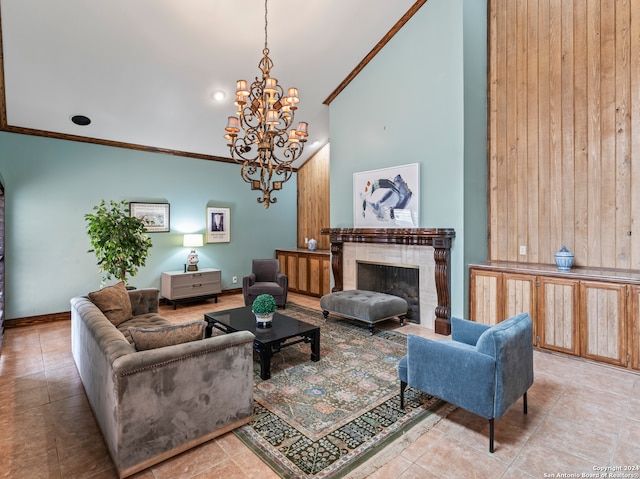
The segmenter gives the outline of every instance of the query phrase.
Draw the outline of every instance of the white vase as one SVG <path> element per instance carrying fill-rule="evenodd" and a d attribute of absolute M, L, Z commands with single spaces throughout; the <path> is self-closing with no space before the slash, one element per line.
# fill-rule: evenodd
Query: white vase
<path fill-rule="evenodd" d="M 559 271 L 569 271 L 573 264 L 574 258 L 574 254 L 567 250 L 566 246 L 563 245 L 560 251 L 556 252 L 554 256 Z"/>
<path fill-rule="evenodd" d="M 272 326 L 273 313 L 262 314 L 253 312 L 256 318 L 256 323 L 257 327 L 262 328 L 268 328 Z"/>

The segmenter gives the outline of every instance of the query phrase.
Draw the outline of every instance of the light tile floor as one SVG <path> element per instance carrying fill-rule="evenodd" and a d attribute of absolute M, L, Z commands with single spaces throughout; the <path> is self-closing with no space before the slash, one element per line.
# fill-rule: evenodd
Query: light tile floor
<path fill-rule="evenodd" d="M 488 453 L 488 422 L 459 408 L 369 477 L 377 479 L 483 478 L 496 479 L 559 477 L 563 474 L 595 473 L 594 467 L 640 465 L 640 374 L 570 357 L 535 351 L 535 382 L 529 393 L 529 415 L 523 415 L 521 400 L 496 422 L 496 449 L 494 454 Z M 67 321 L 6 330 L 0 357 L 0 478 L 116 478 L 116 474 L 85 396 L 70 351 L 70 326 Z M 240 442 L 232 432 L 137 474 L 136 478 L 174 479 L 181 478 L 278 478 L 275 474 Z M 175 311 L 169 306 L 160 307 L 163 315 L 177 322 L 188 321 L 208 311 L 226 309 L 243 305 L 241 295 L 221 296 L 218 303 L 179 305 Z M 388 322 L 387 327 L 432 337 L 436 335 L 415 325 L 399 326 L 397 322 Z M 290 293 L 290 300 L 319 310 L 319 299 Z M 640 477 L 640 471 L 627 471 Z"/>

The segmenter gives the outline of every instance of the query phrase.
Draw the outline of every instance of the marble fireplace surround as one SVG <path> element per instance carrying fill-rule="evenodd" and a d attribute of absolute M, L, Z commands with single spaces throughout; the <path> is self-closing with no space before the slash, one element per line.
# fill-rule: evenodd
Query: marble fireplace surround
<path fill-rule="evenodd" d="M 456 230 L 448 228 L 427 229 L 365 228 L 323 228 L 320 233 L 329 235 L 331 246 L 331 262 L 334 281 L 333 292 L 345 290 L 356 289 L 357 261 L 418 267 L 420 271 L 420 324 L 425 327 L 434 329 L 437 334 L 450 335 L 451 297 L 451 281 L 450 250 Z"/>

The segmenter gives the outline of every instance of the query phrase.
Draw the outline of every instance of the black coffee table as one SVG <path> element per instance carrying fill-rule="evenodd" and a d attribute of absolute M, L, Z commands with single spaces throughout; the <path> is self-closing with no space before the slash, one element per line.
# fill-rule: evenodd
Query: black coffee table
<path fill-rule="evenodd" d="M 311 360 L 315 362 L 320 360 L 320 328 L 277 312 L 273 314 L 272 327 L 264 328 L 257 327 L 255 316 L 252 312 L 250 307 L 243 307 L 223 311 L 206 313 L 204 318 L 208 325 L 204 336 L 210 337 L 214 327 L 225 333 L 241 331 L 249 331 L 255 334 L 254 347 L 255 351 L 259 353 L 261 368 L 261 378 L 265 380 L 270 378 L 270 365 L 272 355 L 285 347 L 304 342 L 311 344 Z"/>

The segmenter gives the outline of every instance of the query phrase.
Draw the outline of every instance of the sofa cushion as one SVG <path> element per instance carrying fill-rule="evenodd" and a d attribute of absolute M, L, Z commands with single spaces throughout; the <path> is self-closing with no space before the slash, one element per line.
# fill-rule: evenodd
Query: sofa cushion
<path fill-rule="evenodd" d="M 100 290 L 89 293 L 89 298 L 102 312 L 109 320 L 113 324 L 116 326 L 132 317 L 132 308 L 130 299 L 124 283 L 122 281 L 114 285 L 106 287 Z"/>
<path fill-rule="evenodd" d="M 132 338 L 137 351 L 147 350 L 152 349 L 195 341 L 203 338 L 206 322 L 204 321 L 198 321 L 189 323 L 170 325 L 154 328 L 147 328 L 129 327 L 128 330 Z"/>
<path fill-rule="evenodd" d="M 118 325 L 117 328 L 125 337 L 129 343 L 133 345 L 134 343 L 130 333 L 129 328 L 150 329 L 159 328 L 173 324 L 168 320 L 157 313 L 145 313 L 147 314 L 135 315 L 130 319 Z"/>

